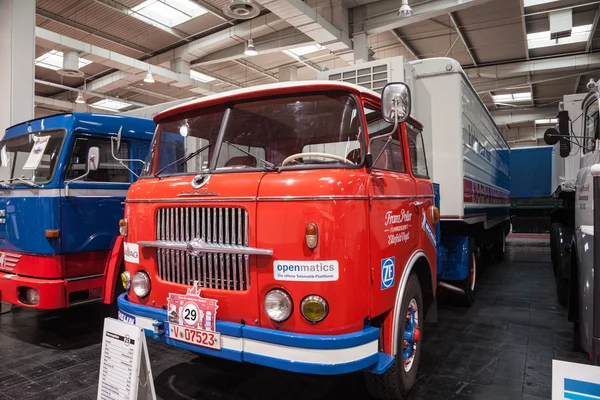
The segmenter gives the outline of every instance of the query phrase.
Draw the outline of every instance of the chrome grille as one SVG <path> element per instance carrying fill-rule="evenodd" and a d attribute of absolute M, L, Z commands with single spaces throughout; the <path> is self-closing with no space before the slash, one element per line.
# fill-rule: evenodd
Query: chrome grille
<path fill-rule="evenodd" d="M 199 238 L 210 244 L 218 244 L 248 246 L 248 215 L 245 209 L 239 208 L 199 207 L 174 207 L 158 209 L 156 232 L 157 240 L 164 240 L 176 242 L 188 242 L 194 239 Z M 186 250 L 175 250 L 164 248 L 157 248 L 157 262 L 160 279 L 170 282 L 189 285 L 198 280 L 200 287 L 228 290 L 247 290 L 250 285 L 249 278 L 249 256 L 241 254 L 221 253 L 201 253 L 197 256 L 191 255 Z"/>

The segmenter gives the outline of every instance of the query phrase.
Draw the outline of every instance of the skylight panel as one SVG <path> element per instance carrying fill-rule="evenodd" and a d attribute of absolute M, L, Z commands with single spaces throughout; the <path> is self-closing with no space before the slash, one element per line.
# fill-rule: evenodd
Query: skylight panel
<path fill-rule="evenodd" d="M 195 80 L 206 83 L 209 82 L 216 80 L 212 77 L 194 70 L 190 70 L 190 77 Z"/>
<path fill-rule="evenodd" d="M 131 106 L 131 104 L 129 103 L 114 100 L 110 99 L 103 99 L 99 101 L 91 104 L 90 105 L 90 106 L 101 109 L 112 111 L 119 111 L 123 109 Z"/>
<path fill-rule="evenodd" d="M 314 45 L 311 45 L 297 48 L 284 51 L 284 52 L 288 52 L 292 53 L 297 56 L 302 56 L 326 49 L 325 48 L 325 47 L 318 44 Z"/>
<path fill-rule="evenodd" d="M 531 92 L 523 92 L 521 93 L 495 95 L 492 96 L 495 103 L 502 103 L 519 102 L 530 101 L 532 100 L 532 96 Z"/>
<path fill-rule="evenodd" d="M 46 68 L 54 70 L 58 70 L 63 68 L 63 52 L 52 50 L 48 52 L 35 59 L 35 65 Z M 79 58 L 79 68 L 81 68 L 92 63 L 93 62 L 82 58 Z"/>
<path fill-rule="evenodd" d="M 181 24 L 206 13 L 207 11 L 194 2 L 189 0 L 147 0 L 131 9 L 135 12 L 132 16 L 139 18 L 139 14 L 165 25 L 172 27 Z"/>
<path fill-rule="evenodd" d="M 548 3 L 551 3 L 559 1 L 560 0 L 524 0 L 524 7 L 530 7 Z"/>
<path fill-rule="evenodd" d="M 527 36 L 528 48 L 531 49 L 547 47 L 574 43 L 587 42 L 591 33 L 592 25 L 588 25 L 574 26 L 571 31 L 571 36 L 554 39 L 550 39 L 550 31 L 547 31 L 529 34 Z"/>

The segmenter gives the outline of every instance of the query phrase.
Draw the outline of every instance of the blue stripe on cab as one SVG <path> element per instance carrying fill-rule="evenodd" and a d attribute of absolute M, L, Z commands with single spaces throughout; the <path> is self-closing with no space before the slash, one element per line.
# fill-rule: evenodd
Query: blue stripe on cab
<path fill-rule="evenodd" d="M 588 382 L 565 378 L 564 381 L 564 391 L 575 392 L 579 394 L 594 396 L 600 397 L 600 384 Z"/>

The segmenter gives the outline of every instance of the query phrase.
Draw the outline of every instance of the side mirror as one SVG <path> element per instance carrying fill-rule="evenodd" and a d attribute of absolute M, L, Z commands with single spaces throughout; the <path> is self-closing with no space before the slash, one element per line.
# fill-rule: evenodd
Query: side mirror
<path fill-rule="evenodd" d="M 560 151 L 560 156 L 564 158 L 568 157 L 571 151 L 571 143 L 569 139 L 570 135 L 570 121 L 568 111 L 561 111 L 558 113 L 558 117 L 560 140 L 560 145 L 559 143 Z"/>
<path fill-rule="evenodd" d="M 122 127 L 121 125 L 117 134 L 116 143 L 116 148 L 117 154 L 120 150 L 121 141 L 122 133 Z"/>
<path fill-rule="evenodd" d="M 384 120 L 390 123 L 400 123 L 405 121 L 411 114 L 411 95 L 409 87 L 404 83 L 399 82 L 397 83 L 389 83 L 383 88 L 381 100 L 382 102 L 382 112 Z"/>
<path fill-rule="evenodd" d="M 96 146 L 89 148 L 87 161 L 88 171 L 94 171 L 98 169 L 99 165 L 99 148 Z"/>

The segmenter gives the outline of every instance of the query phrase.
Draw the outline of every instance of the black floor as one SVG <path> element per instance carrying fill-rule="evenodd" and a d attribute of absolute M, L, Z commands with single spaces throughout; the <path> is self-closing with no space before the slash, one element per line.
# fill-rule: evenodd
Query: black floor
<path fill-rule="evenodd" d="M 418 381 L 409 398 L 414 400 L 451 399 L 511 399 L 549 399 L 551 395 L 551 361 L 556 359 L 587 363 L 587 355 L 571 352 L 571 324 L 567 322 L 565 312 L 556 301 L 548 249 L 513 242 L 505 262 L 494 264 L 479 274 L 476 303 L 469 309 L 448 306 L 440 307 L 438 324 L 426 326 Z M 0 316 L 0 399 L 96 399 L 104 308 L 90 307 L 57 312 L 40 312 L 18 309 Z M 361 374 L 336 377 L 325 377 L 293 374 L 251 365 L 213 359 L 159 344 L 149 339 L 149 347 L 157 396 L 162 399 L 261 399 L 328 399 L 342 396 L 347 399 L 368 399 Z"/>

